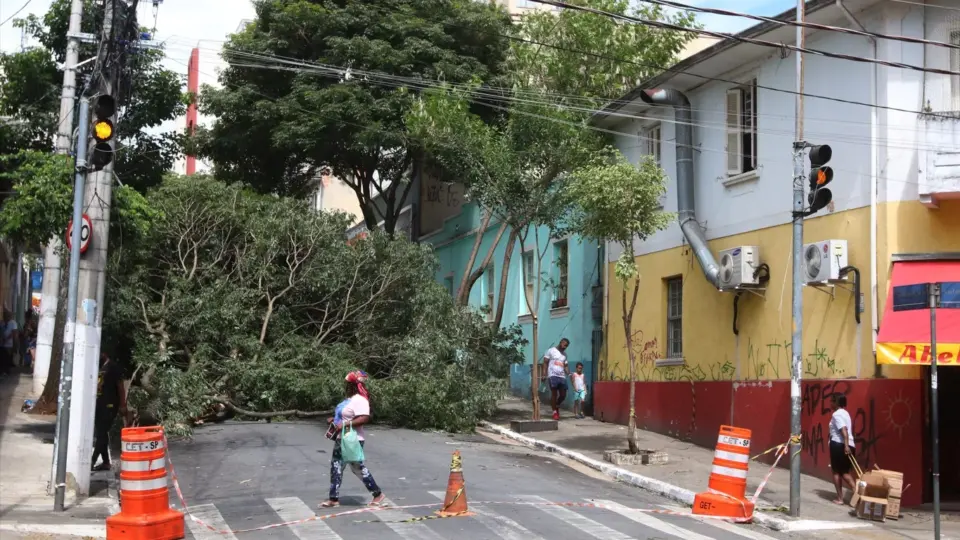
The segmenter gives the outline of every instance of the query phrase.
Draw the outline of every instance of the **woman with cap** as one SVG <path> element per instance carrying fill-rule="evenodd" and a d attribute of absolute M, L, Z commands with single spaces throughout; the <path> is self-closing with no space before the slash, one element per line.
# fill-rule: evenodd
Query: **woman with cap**
<path fill-rule="evenodd" d="M 330 508 L 339 506 L 339 495 L 344 465 L 342 456 L 340 435 L 344 424 L 355 429 L 362 447 L 365 440 L 363 425 L 369 422 L 371 415 L 368 393 L 365 384 L 367 377 L 366 373 L 358 370 L 348 374 L 345 379 L 345 394 L 347 399 L 337 407 L 338 415 L 327 420 L 333 426 L 335 443 L 331 461 L 329 499 L 320 504 L 320 508 Z M 382 504 L 385 498 L 364 462 L 350 462 L 350 467 L 353 472 L 362 482 L 373 498 L 369 506 L 378 506 Z"/>

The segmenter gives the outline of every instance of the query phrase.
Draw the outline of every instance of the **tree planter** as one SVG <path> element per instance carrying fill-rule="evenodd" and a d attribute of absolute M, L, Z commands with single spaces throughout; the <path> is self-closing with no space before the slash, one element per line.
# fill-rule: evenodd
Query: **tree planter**
<path fill-rule="evenodd" d="M 624 450 L 609 450 L 604 452 L 604 460 L 619 466 L 640 465 L 660 465 L 668 463 L 668 454 L 665 452 L 661 452 L 650 450 L 641 450 L 636 454 L 631 454 Z"/>

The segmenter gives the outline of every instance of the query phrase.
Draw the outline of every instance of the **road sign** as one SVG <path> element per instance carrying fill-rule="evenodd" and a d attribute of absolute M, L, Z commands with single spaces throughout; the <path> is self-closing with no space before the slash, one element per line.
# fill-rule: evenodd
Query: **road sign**
<path fill-rule="evenodd" d="M 89 247 L 92 237 L 92 223 L 89 217 L 85 213 L 82 216 L 82 224 L 80 232 L 80 237 L 81 241 L 80 246 L 80 253 L 82 254 L 86 252 Z M 72 248 L 72 239 L 73 223 L 72 219 L 67 228 L 66 241 L 68 249 Z"/>
<path fill-rule="evenodd" d="M 893 307 L 894 311 L 920 310 L 929 308 L 929 292 L 928 283 L 918 284 L 893 287 Z"/>

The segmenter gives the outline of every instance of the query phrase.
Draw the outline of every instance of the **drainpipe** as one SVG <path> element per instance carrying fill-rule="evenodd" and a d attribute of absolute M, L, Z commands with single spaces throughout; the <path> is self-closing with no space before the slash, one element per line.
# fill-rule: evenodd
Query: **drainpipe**
<path fill-rule="evenodd" d="M 676 179 L 678 204 L 678 220 L 681 230 L 694 252 L 707 280 L 716 288 L 720 290 L 719 266 L 707 243 L 705 236 L 696 219 L 695 208 L 695 189 L 693 163 L 692 115 L 690 102 L 686 95 L 676 89 L 654 89 L 645 91 L 640 94 L 641 100 L 648 104 L 673 106 L 675 114 Z"/>
<path fill-rule="evenodd" d="M 871 75 L 874 107 L 871 108 L 871 164 L 870 197 L 870 267 L 871 286 L 870 290 L 872 351 L 876 355 L 876 341 L 879 324 L 878 303 L 878 262 L 877 239 L 878 184 L 879 164 L 880 156 L 878 146 L 879 115 L 877 105 L 879 105 L 879 65 L 874 63 Z M 860 23 L 849 9 L 844 5 L 843 0 L 836 0 L 836 6 L 853 26 L 862 31 L 866 31 L 865 27 Z M 878 41 L 872 37 L 868 37 L 874 48 L 874 59 L 878 59 Z M 859 302 L 859 298 L 854 301 Z"/>

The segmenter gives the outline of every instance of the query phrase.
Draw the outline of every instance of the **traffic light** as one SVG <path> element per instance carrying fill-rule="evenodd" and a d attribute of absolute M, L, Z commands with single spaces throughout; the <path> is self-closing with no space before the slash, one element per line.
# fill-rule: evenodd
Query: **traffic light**
<path fill-rule="evenodd" d="M 90 170 L 95 171 L 101 170 L 112 161 L 115 150 L 114 136 L 115 138 L 114 125 L 112 118 L 116 112 L 116 104 L 114 98 L 109 95 L 99 95 L 93 103 L 93 118 L 92 133 L 95 141 L 90 161 Z"/>
<path fill-rule="evenodd" d="M 805 215 L 813 215 L 827 206 L 832 200 L 832 191 L 824 187 L 833 180 L 833 169 L 825 164 L 832 158 L 832 148 L 828 145 L 810 146 L 809 156 L 811 168 L 809 178 L 809 191 L 808 198 L 809 208 Z"/>

